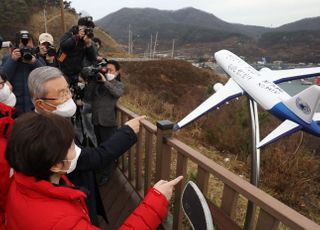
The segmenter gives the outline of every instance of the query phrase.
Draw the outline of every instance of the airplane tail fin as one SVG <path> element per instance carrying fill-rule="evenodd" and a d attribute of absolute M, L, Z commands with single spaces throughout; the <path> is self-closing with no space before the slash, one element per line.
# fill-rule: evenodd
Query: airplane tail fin
<path fill-rule="evenodd" d="M 260 148 L 277 140 L 284 136 L 286 136 L 293 133 L 298 131 L 302 129 L 302 127 L 298 124 L 290 120 L 286 120 L 282 123 L 275 129 L 269 134 L 261 141 L 257 144 L 257 148 Z"/>
<path fill-rule="evenodd" d="M 320 112 L 318 112 L 314 114 L 313 119 L 314 121 L 319 122 L 320 120 Z"/>
<path fill-rule="evenodd" d="M 320 97 L 320 86 L 314 85 L 304 90 L 286 101 L 283 102 L 286 106 L 300 118 L 307 123 L 311 123 L 319 101 Z"/>

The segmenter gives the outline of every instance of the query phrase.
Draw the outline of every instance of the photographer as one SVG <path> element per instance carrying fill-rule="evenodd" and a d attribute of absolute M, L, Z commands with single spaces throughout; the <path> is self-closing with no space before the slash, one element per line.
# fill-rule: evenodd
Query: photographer
<path fill-rule="evenodd" d="M 68 32 L 64 34 L 60 40 L 60 53 L 58 59 L 60 66 L 60 68 L 64 74 L 67 78 L 68 83 L 72 86 L 76 86 L 78 76 L 82 69 L 84 65 L 84 60 L 89 61 L 92 65 L 96 60 L 96 52 L 92 42 L 93 34 L 93 29 L 95 25 L 92 20 L 92 17 L 83 17 L 78 20 L 78 26 L 73 26 Z"/>
<path fill-rule="evenodd" d="M 101 71 L 92 77 L 88 85 L 88 97 L 91 102 L 92 106 L 92 121 L 94 126 L 94 130 L 97 140 L 98 144 L 99 144 L 109 139 L 114 133 L 117 129 L 116 114 L 116 104 L 120 96 L 122 96 L 124 92 L 124 86 L 120 79 L 120 65 L 117 61 L 111 60 L 107 62 L 106 68 L 102 68 Z M 106 182 L 111 172 L 112 165 L 106 165 L 105 169 L 102 173 L 102 176 L 98 184 L 102 184 Z"/>
<path fill-rule="evenodd" d="M 27 83 L 29 74 L 32 70 L 43 65 L 40 60 L 36 58 L 35 54 L 35 50 L 33 46 L 32 38 L 28 31 L 22 30 L 16 34 L 15 48 L 13 50 L 10 54 L 5 55 L 2 61 L 3 69 L 4 73 L 8 76 L 8 79 L 12 85 L 13 89 L 13 92 L 16 96 L 17 100 L 16 107 L 17 111 L 16 115 L 18 116 L 25 112 L 31 111 L 34 109 L 29 92 Z"/>
<path fill-rule="evenodd" d="M 52 35 L 48 33 L 41 33 L 39 37 L 39 45 L 37 51 L 37 56 L 41 62 L 45 65 L 54 67 L 58 67 L 58 65 L 56 59 L 56 50 L 54 46 L 54 41 Z"/>
<path fill-rule="evenodd" d="M 88 99 L 87 93 L 88 89 L 87 85 L 88 83 L 88 79 L 87 75 L 82 72 L 81 73 L 78 79 L 77 87 L 73 87 L 73 98 L 77 106 L 77 109 L 74 123 L 75 123 L 76 132 L 76 137 L 79 142 L 84 146 L 97 146 L 97 140 L 94 132 L 94 128 L 92 122 L 92 116 L 91 103 Z"/>

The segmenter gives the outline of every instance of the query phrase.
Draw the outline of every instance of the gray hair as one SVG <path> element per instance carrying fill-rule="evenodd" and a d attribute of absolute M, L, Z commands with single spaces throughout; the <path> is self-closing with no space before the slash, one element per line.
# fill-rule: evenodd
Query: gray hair
<path fill-rule="evenodd" d="M 61 71 L 57 68 L 48 66 L 44 66 L 34 69 L 30 74 L 28 80 L 28 86 L 32 101 L 34 103 L 36 99 L 42 98 L 46 97 L 48 92 L 47 91 L 43 86 L 47 81 L 58 78 L 63 77 L 63 75 Z"/>

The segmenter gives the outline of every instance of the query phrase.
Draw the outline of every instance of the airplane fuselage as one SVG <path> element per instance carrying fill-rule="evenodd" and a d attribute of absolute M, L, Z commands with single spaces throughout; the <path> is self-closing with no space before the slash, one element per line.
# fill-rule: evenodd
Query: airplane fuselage
<path fill-rule="evenodd" d="M 215 54 L 216 61 L 239 86 L 252 98 L 261 106 L 277 117 L 283 120 L 288 119 L 302 126 L 304 130 L 317 136 L 320 136 L 320 129 L 315 121 L 308 123 L 304 121 L 300 118 L 285 105 L 282 103 L 292 97 L 274 83 L 268 79 L 267 75 L 262 74 L 240 58 L 232 53 L 226 50 L 221 50 Z"/>

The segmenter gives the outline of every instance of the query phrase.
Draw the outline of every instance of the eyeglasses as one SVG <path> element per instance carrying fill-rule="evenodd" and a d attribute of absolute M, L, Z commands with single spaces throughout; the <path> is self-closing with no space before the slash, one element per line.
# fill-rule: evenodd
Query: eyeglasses
<path fill-rule="evenodd" d="M 54 100 L 65 101 L 70 98 L 71 98 L 72 94 L 69 88 L 65 88 L 67 89 L 64 89 L 60 91 L 59 92 L 57 97 L 55 98 L 50 98 L 44 97 L 39 99 L 46 100 Z"/>

